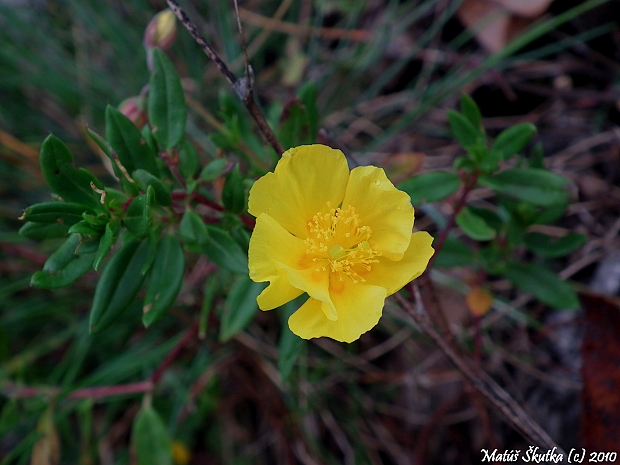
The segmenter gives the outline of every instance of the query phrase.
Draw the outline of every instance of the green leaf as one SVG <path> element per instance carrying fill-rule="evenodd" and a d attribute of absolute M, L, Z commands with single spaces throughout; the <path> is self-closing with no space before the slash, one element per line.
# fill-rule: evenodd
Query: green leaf
<path fill-rule="evenodd" d="M 556 258 L 564 256 L 580 248 L 587 240 L 586 236 L 581 234 L 571 233 L 559 238 L 554 238 L 546 234 L 535 232 L 530 232 L 525 235 L 524 240 L 526 247 L 539 256 L 547 258 Z"/>
<path fill-rule="evenodd" d="M 523 244 L 527 226 L 515 216 L 512 216 L 508 222 L 507 226 L 506 235 L 508 242 L 511 246 L 517 247 Z"/>
<path fill-rule="evenodd" d="M 111 146 L 103 137 L 93 130 L 87 126 L 87 132 L 91 138 L 99 147 L 104 153 L 107 156 L 113 161 L 116 155 L 113 148 Z M 117 168 L 113 162 L 113 168 L 115 169 L 115 173 L 117 173 Z M 120 177 L 120 172 L 116 175 Z"/>
<path fill-rule="evenodd" d="M 483 219 L 485 223 L 494 229 L 499 232 L 503 228 L 505 223 L 501 216 L 497 213 L 487 208 L 468 206 L 467 208 L 473 213 Z"/>
<path fill-rule="evenodd" d="M 129 231 L 137 237 L 145 236 L 149 230 L 151 221 L 150 220 L 150 207 L 146 193 L 136 196 L 127 209 L 125 216 L 123 218 L 123 222 Z"/>
<path fill-rule="evenodd" d="M 103 189 L 101 182 L 93 175 L 85 169 L 75 167 L 72 156 L 66 146 L 56 137 L 50 134 L 42 144 L 40 155 L 40 164 L 43 175 L 50 188 L 67 202 L 72 202 L 80 204 L 96 209 L 101 209 L 100 195 L 94 192 L 91 183 L 99 189 Z"/>
<path fill-rule="evenodd" d="M 248 274 L 248 267 L 247 256 L 236 241 L 228 234 L 224 231 L 214 226 L 207 225 L 209 240 L 205 248 L 205 254 L 217 264 L 233 272 L 244 274 Z"/>
<path fill-rule="evenodd" d="M 544 209 L 536 214 L 531 223 L 534 224 L 549 224 L 559 220 L 564 214 L 564 213 L 568 207 L 568 203 L 563 203 Z"/>
<path fill-rule="evenodd" d="M 226 175 L 225 182 L 222 193 L 222 201 L 225 208 L 232 213 L 239 214 L 245 209 L 246 202 L 245 195 L 245 191 L 243 182 L 243 178 L 240 172 L 238 165 L 234 165 L 236 166 Z"/>
<path fill-rule="evenodd" d="M 299 100 L 293 100 L 285 107 L 277 134 L 278 139 L 281 143 L 284 149 L 287 150 L 293 147 L 309 143 L 310 139 L 310 135 L 309 118 L 307 110 Z"/>
<path fill-rule="evenodd" d="M 132 173 L 132 177 L 141 191 L 147 191 L 148 187 L 152 187 L 154 189 L 155 199 L 155 203 L 162 206 L 169 206 L 172 202 L 172 200 L 169 187 L 164 184 L 161 180 L 147 171 L 142 169 L 138 169 Z"/>
<path fill-rule="evenodd" d="M 544 152 L 542 144 L 538 141 L 533 147 L 530 154 L 528 161 L 528 167 L 533 168 L 545 169 L 544 162 Z"/>
<path fill-rule="evenodd" d="M 166 235 L 161 239 L 157 245 L 157 250 L 154 262 L 151 268 L 143 308 L 143 314 L 142 321 L 146 328 L 162 317 L 174 302 L 178 295 L 182 285 L 185 267 L 185 260 L 182 248 L 177 238 L 173 235 Z"/>
<path fill-rule="evenodd" d="M 130 174 L 137 169 L 144 169 L 155 175 L 159 174 L 155 158 L 146 143 L 140 131 L 132 121 L 112 106 L 108 105 L 105 112 L 106 124 L 106 139 L 115 151 L 121 163 Z"/>
<path fill-rule="evenodd" d="M 69 234 L 79 234 L 83 236 L 99 236 L 103 232 L 93 228 L 87 221 L 83 220 L 71 226 L 69 230 Z"/>
<path fill-rule="evenodd" d="M 173 465 L 172 448 L 172 441 L 168 431 L 164 423 L 152 406 L 144 404 L 135 417 L 132 430 L 132 445 L 135 452 L 137 465 Z"/>
<path fill-rule="evenodd" d="M 72 234 L 49 258 L 44 265 L 43 270 L 37 272 L 32 276 L 31 285 L 46 289 L 55 289 L 65 287 L 73 283 L 91 269 L 95 257 L 94 253 L 77 254 L 77 251 L 81 244 L 79 234 Z"/>
<path fill-rule="evenodd" d="M 99 333 L 111 325 L 133 301 L 145 276 L 140 272 L 146 260 L 148 246 L 146 242 L 132 240 L 123 245 L 114 255 L 105 268 L 97 285 L 94 296 L 89 325 L 91 334 Z"/>
<path fill-rule="evenodd" d="M 159 233 L 152 228 L 148 232 L 147 247 L 147 251 L 145 260 L 141 269 L 139 273 L 146 275 L 154 261 L 156 257 L 157 251 L 157 245 L 159 237 Z"/>
<path fill-rule="evenodd" d="M 537 131 L 536 127 L 532 124 L 528 123 L 523 123 L 512 126 L 506 129 L 499 134 L 494 143 L 491 150 L 493 152 L 500 153 L 503 159 L 507 159 L 524 149 Z"/>
<path fill-rule="evenodd" d="M 576 294 L 570 285 L 560 279 L 555 273 L 543 266 L 536 264 L 528 264 L 512 262 L 507 264 L 503 274 L 518 288 L 527 293 L 531 294 L 542 302 L 552 307 L 560 309 L 576 309 L 579 305 L 578 299 Z"/>
<path fill-rule="evenodd" d="M 109 252 L 111 248 L 116 242 L 118 235 L 120 231 L 120 225 L 118 221 L 114 220 L 108 223 L 105 228 L 105 231 L 100 241 L 97 253 L 94 260 L 93 267 L 96 272 L 102 260 L 106 257 Z"/>
<path fill-rule="evenodd" d="M 493 239 L 495 236 L 496 232 L 492 227 L 488 225 L 484 218 L 475 213 L 472 209 L 466 207 L 456 216 L 456 222 L 461 228 L 466 235 L 477 241 L 485 241 Z"/>
<path fill-rule="evenodd" d="M 436 171 L 415 176 L 400 183 L 397 187 L 407 193 L 411 198 L 412 205 L 416 205 L 424 201 L 429 202 L 436 202 L 444 199 L 456 192 L 462 182 L 459 176 L 453 173 Z"/>
<path fill-rule="evenodd" d="M 188 140 L 183 140 L 181 147 L 178 153 L 179 155 L 179 162 L 178 166 L 181 176 L 185 179 L 191 179 L 197 171 L 200 165 L 200 162 L 195 147 Z"/>
<path fill-rule="evenodd" d="M 53 274 L 62 270 L 72 261 L 77 257 L 76 251 L 80 244 L 80 238 L 78 234 L 71 234 L 67 240 L 51 255 L 43 266 L 43 270 Z"/>
<path fill-rule="evenodd" d="M 312 144 L 316 143 L 319 126 L 319 114 L 316 102 L 318 94 L 316 84 L 313 82 L 306 82 L 300 89 L 298 95 L 306 110 L 308 115 L 309 135 L 308 143 Z"/>
<path fill-rule="evenodd" d="M 43 224 L 30 222 L 26 222 L 19 230 L 19 234 L 29 239 L 38 240 L 49 238 L 58 238 L 67 236 L 69 227 L 65 224 L 56 223 L 48 224 Z"/>
<path fill-rule="evenodd" d="M 208 163 L 203 169 L 200 174 L 200 179 L 206 182 L 210 182 L 216 179 L 221 176 L 228 166 L 229 163 L 227 159 L 222 158 L 218 158 Z"/>
<path fill-rule="evenodd" d="M 265 287 L 265 283 L 257 283 L 251 280 L 247 275 L 237 277 L 230 290 L 225 303 L 220 328 L 220 341 L 226 341 L 240 332 L 251 322 L 258 310 L 256 299 Z"/>
<path fill-rule="evenodd" d="M 162 164 L 164 162 L 158 156 L 158 149 L 157 142 L 152 133 L 151 129 L 148 124 L 141 129 L 141 133 L 146 143 L 147 149 L 153 159 L 155 159 L 158 164 Z"/>
<path fill-rule="evenodd" d="M 470 96 L 466 94 L 462 94 L 460 98 L 460 108 L 461 112 L 474 128 L 479 129 L 481 126 L 481 120 L 482 118 L 480 110 L 478 106 L 475 102 Z"/>
<path fill-rule="evenodd" d="M 156 48 L 153 52 L 153 72 L 151 76 L 148 101 L 148 110 L 149 120 L 153 130 L 153 135 L 159 144 L 169 150 L 180 144 L 184 136 L 187 115 L 184 95 L 179 77 L 173 65 L 162 50 Z"/>
<path fill-rule="evenodd" d="M 22 216 L 18 219 L 36 223 L 58 223 L 70 226 L 83 220 L 82 215 L 85 211 L 92 213 L 92 210 L 79 203 L 55 202 L 47 202 L 35 204 L 25 209 Z"/>
<path fill-rule="evenodd" d="M 569 181 L 567 178 L 546 170 L 533 168 L 516 168 L 501 172 L 491 177 L 480 177 L 479 182 L 491 188 L 498 193 L 506 195 L 529 203 L 536 206 L 549 207 L 561 204 L 565 204 L 568 200 L 568 192 L 567 188 Z"/>
<path fill-rule="evenodd" d="M 291 331 L 288 325 L 288 319 L 300 307 L 300 302 L 295 300 L 283 305 L 283 321 L 281 333 L 278 346 L 279 350 L 278 357 L 278 366 L 282 379 L 288 379 L 296 362 L 301 354 L 305 344 L 305 341 Z"/>
<path fill-rule="evenodd" d="M 453 110 L 448 110 L 447 113 L 448 120 L 454 135 L 464 148 L 469 148 L 474 146 L 478 143 L 480 132 L 465 116 Z"/>
<path fill-rule="evenodd" d="M 438 268 L 447 268 L 472 265 L 474 258 L 474 254 L 471 248 L 454 236 L 448 236 L 440 249 L 434 262 L 434 266 Z"/>
<path fill-rule="evenodd" d="M 179 227 L 179 234 L 188 251 L 199 254 L 204 253 L 204 251 L 209 239 L 209 234 L 206 226 L 200 216 L 191 210 L 187 210 L 181 220 Z"/>
<path fill-rule="evenodd" d="M 203 300 L 199 320 L 199 336 L 202 340 L 206 335 L 209 318 L 213 308 L 213 303 L 220 290 L 220 274 L 210 274 L 205 281 L 203 289 Z"/>

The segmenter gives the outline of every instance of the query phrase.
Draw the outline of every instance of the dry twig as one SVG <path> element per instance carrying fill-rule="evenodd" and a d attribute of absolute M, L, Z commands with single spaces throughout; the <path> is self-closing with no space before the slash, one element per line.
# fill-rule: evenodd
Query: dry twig
<path fill-rule="evenodd" d="M 253 78 L 250 65 L 246 65 L 246 74 L 243 78 L 239 79 L 232 73 L 228 67 L 202 35 L 195 24 L 191 21 L 185 12 L 175 0 L 167 0 L 168 5 L 206 55 L 213 61 L 219 70 L 229 83 L 237 95 L 243 102 L 249 112 L 256 122 L 260 131 L 278 154 L 281 155 L 284 151 L 282 146 L 271 129 L 257 105 L 254 99 L 253 92 Z"/>
<path fill-rule="evenodd" d="M 418 288 L 414 285 L 413 292 L 416 304 L 415 308 L 403 297 L 398 294 L 394 295 L 401 307 L 406 310 L 423 331 L 436 343 L 448 358 L 461 372 L 465 377 L 497 410 L 502 413 L 507 421 L 531 443 L 550 450 L 554 449 L 565 458 L 567 455 L 506 391 L 501 388 L 493 379 L 484 373 L 473 368 L 453 350 L 450 346 L 435 330 L 424 309 Z"/>

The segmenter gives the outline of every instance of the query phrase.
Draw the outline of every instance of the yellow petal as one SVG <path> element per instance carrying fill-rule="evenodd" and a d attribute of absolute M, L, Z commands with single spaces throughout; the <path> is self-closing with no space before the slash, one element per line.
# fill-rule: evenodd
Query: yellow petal
<path fill-rule="evenodd" d="M 405 285 L 422 274 L 426 268 L 428 262 L 434 253 L 434 250 L 431 246 L 433 239 L 427 232 L 417 232 L 410 235 L 410 243 L 402 259 L 398 261 L 393 261 L 379 256 L 379 262 L 372 264 L 371 271 L 364 275 L 367 284 L 371 284 L 383 287 L 387 290 L 387 295 L 392 295 Z"/>
<path fill-rule="evenodd" d="M 261 282 L 269 280 L 273 277 L 280 275 L 281 271 L 276 263 L 283 263 L 294 268 L 299 268 L 306 257 L 307 245 L 301 240 L 288 232 L 270 216 L 262 213 L 257 219 L 249 244 L 248 258 L 250 277 L 253 281 Z"/>
<path fill-rule="evenodd" d="M 386 176 L 383 169 L 372 166 L 362 166 L 352 170 L 343 203 L 343 207 L 352 205 L 359 216 L 362 225 L 370 227 L 372 233 L 369 241 L 380 250 L 383 256 L 392 260 L 399 260 L 403 255 L 409 244 L 414 220 L 414 211 L 408 195 L 395 187 Z"/>
<path fill-rule="evenodd" d="M 338 320 L 333 321 L 328 319 L 322 309 L 322 303 L 312 297 L 289 318 L 289 326 L 292 332 L 302 338 L 307 339 L 321 337 L 329 337 L 338 341 L 350 343 L 356 340 L 364 333 L 368 331 L 377 324 L 381 316 L 387 291 L 381 287 L 362 284 L 354 284 L 348 280 L 343 287 L 340 293 L 333 293 L 332 298 L 338 313 Z"/>
<path fill-rule="evenodd" d="M 337 207 L 343 199 L 349 174 L 347 162 L 342 152 L 322 145 L 315 144 L 293 148 L 284 153 L 273 173 L 269 173 L 256 181 L 249 192 L 248 209 L 249 213 L 256 217 L 266 212 L 289 232 L 300 238 L 304 239 L 308 237 L 308 223 L 316 213 L 328 211 L 327 202 L 331 202 L 333 208 Z"/>
<path fill-rule="evenodd" d="M 257 282 L 270 281 L 270 285 L 257 297 L 258 306 L 263 310 L 273 309 L 293 299 L 303 292 L 290 285 L 278 263 L 284 263 L 297 268 L 305 258 L 307 247 L 302 240 L 290 234 L 268 215 L 262 214 L 257 219 L 253 233 L 250 239 L 248 258 L 250 274 L 250 278 Z"/>
<path fill-rule="evenodd" d="M 270 285 L 266 288 L 265 288 L 257 298 L 258 307 L 262 310 L 270 310 L 278 307 L 294 299 L 304 292 L 292 286 L 284 275 L 270 279 Z"/>
<path fill-rule="evenodd" d="M 333 321 L 339 318 L 336 307 L 332 301 L 329 291 L 329 271 L 317 270 L 313 267 L 302 270 L 294 269 L 281 263 L 280 266 L 285 272 L 289 283 L 294 287 L 300 289 L 308 294 L 312 298 L 324 304 L 320 308 L 325 318 Z"/>

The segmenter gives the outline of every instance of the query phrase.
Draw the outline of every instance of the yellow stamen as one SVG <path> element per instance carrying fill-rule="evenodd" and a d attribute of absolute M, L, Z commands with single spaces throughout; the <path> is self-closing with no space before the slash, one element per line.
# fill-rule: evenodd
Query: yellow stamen
<path fill-rule="evenodd" d="M 305 241 L 307 247 L 306 254 L 314 255 L 312 261 L 322 260 L 325 265 L 329 264 L 329 272 L 339 274 L 339 280 L 343 281 L 343 275 L 348 276 L 354 283 L 366 281 L 359 273 L 364 274 L 371 270 L 371 264 L 378 262 L 377 258 L 382 253 L 369 243 L 372 232 L 369 227 L 361 224 L 361 220 L 354 207 L 350 206 L 343 208 L 334 208 L 328 203 L 326 213 L 318 212 L 308 224 L 309 236 Z M 328 271 L 327 266 L 322 266 L 316 270 Z"/>

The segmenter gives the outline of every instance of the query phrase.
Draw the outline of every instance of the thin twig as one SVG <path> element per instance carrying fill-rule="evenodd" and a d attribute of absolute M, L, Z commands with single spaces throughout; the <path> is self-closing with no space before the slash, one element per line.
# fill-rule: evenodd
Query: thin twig
<path fill-rule="evenodd" d="M 91 399 L 95 400 L 112 397 L 151 392 L 162 377 L 164 373 L 177 358 L 184 348 L 197 336 L 198 328 L 198 322 L 195 322 L 186 332 L 184 336 L 167 355 L 162 361 L 151 377 L 150 379 L 141 382 L 108 386 L 102 386 L 82 388 L 71 391 L 66 394 L 66 399 Z M 65 390 L 57 387 L 43 387 L 21 386 L 11 382 L 0 381 L 0 393 L 5 396 L 11 398 L 21 398 L 44 397 L 50 398 L 62 395 Z"/>
<path fill-rule="evenodd" d="M 274 134 L 257 105 L 253 96 L 251 69 L 248 64 L 248 75 L 241 79 L 237 79 L 214 49 L 206 40 L 199 31 L 197 27 L 189 18 L 185 12 L 175 0 L 167 0 L 168 5 L 204 52 L 214 63 L 232 87 L 235 92 L 245 105 L 247 109 L 256 122 L 260 131 L 278 154 L 281 155 L 285 150 Z"/>
<path fill-rule="evenodd" d="M 235 10 L 235 14 L 238 28 L 239 32 L 242 49 L 244 58 L 245 70 L 245 78 L 249 80 L 251 75 L 251 71 L 249 62 L 249 58 L 247 50 L 245 38 L 242 26 L 239 11 L 238 2 L 237 0 L 233 0 Z M 253 83 L 250 81 L 249 81 L 251 87 Z"/>
<path fill-rule="evenodd" d="M 413 286 L 416 305 L 415 309 L 405 298 L 398 294 L 393 295 L 402 308 L 407 311 L 418 325 L 439 347 L 448 358 L 461 372 L 465 377 L 506 419 L 523 437 L 531 443 L 550 450 L 555 449 L 563 458 L 563 464 L 567 455 L 508 393 L 503 389 L 490 377 L 482 371 L 478 371 L 458 355 L 434 328 L 424 309 L 418 288 Z"/>
<path fill-rule="evenodd" d="M 84 399 L 86 398 L 94 400 L 111 397 L 149 392 L 153 389 L 154 385 L 150 380 L 135 383 L 115 385 L 111 386 L 102 386 L 87 388 L 83 388 L 72 391 L 65 397 L 68 399 Z M 42 387 L 22 386 L 9 382 L 3 382 L 0 386 L 2 389 L 2 394 L 10 398 L 54 397 L 62 393 L 62 389 L 54 387 Z"/>

